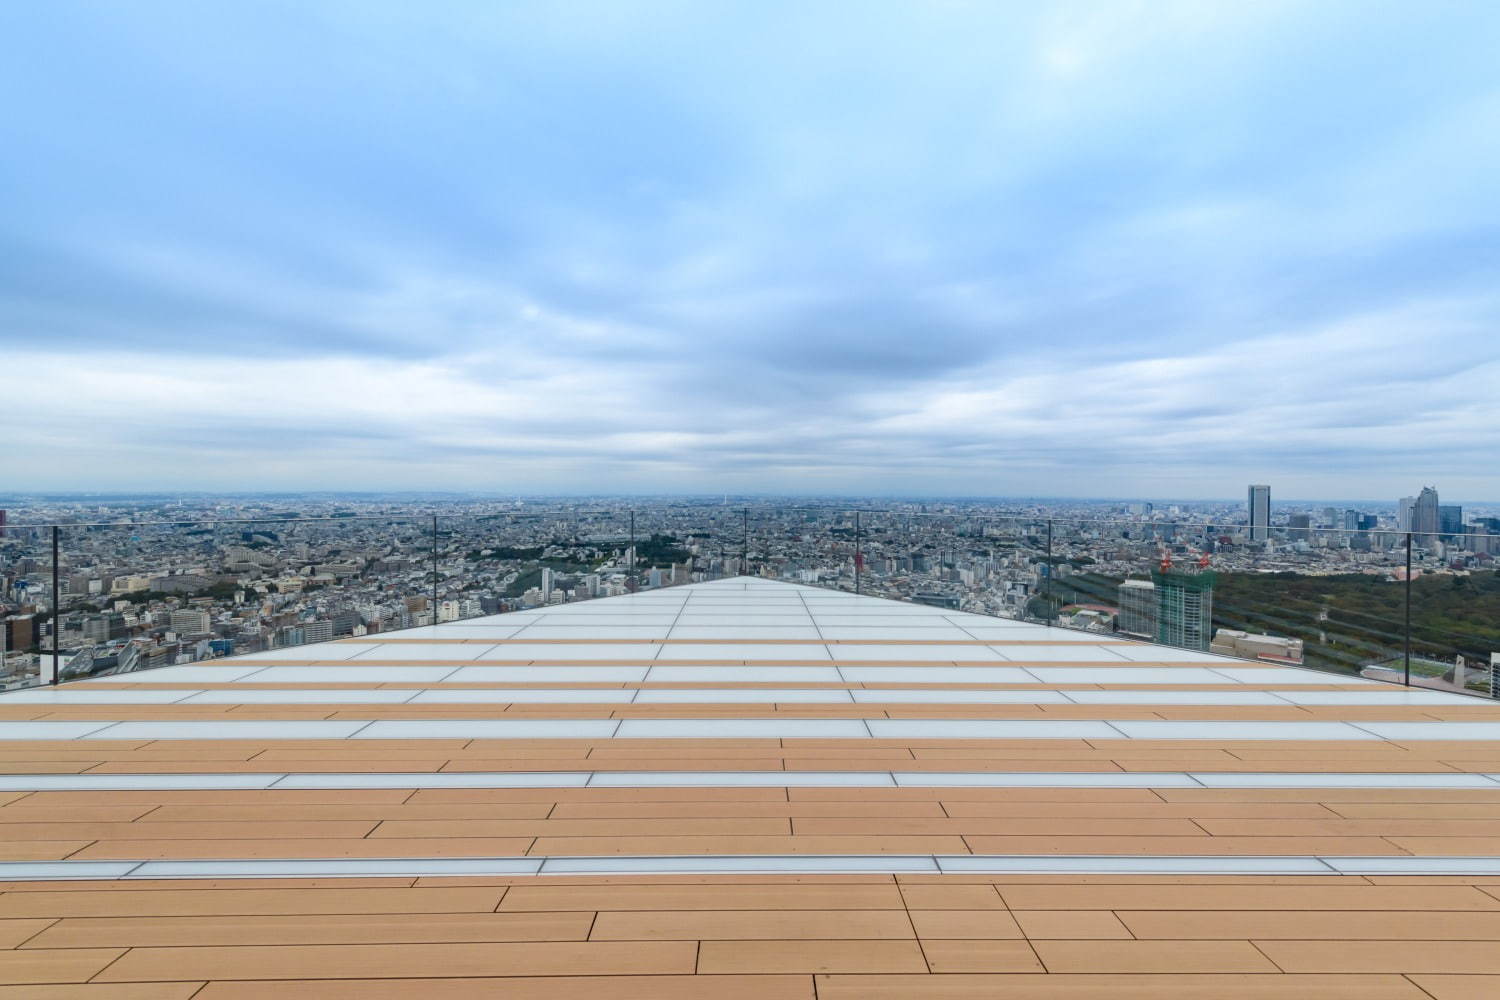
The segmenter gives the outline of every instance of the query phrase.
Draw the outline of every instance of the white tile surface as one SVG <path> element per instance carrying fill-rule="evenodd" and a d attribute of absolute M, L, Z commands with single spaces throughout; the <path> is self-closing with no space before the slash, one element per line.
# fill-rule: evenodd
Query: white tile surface
<path fill-rule="evenodd" d="M 1078 644 L 998 646 L 993 647 L 1008 659 L 1020 663 L 1053 663 L 1128 662 L 1112 647 L 1079 643 Z"/>
<path fill-rule="evenodd" d="M 951 667 L 936 665 L 912 667 L 876 666 L 848 666 L 839 668 L 846 681 L 864 683 L 962 683 L 977 684 L 1018 683 L 1033 684 L 1038 680 L 1024 669 L 1016 667 Z"/>
<path fill-rule="evenodd" d="M 243 773 L 213 774 L 117 774 L 92 773 L 73 775 L 0 775 L 0 791 L 104 790 L 217 789 L 256 789 L 268 787 L 283 776 L 279 774 Z"/>
<path fill-rule="evenodd" d="M 613 736 L 617 723 L 615 719 L 563 720 L 384 720 L 371 723 L 359 732 L 355 739 L 604 739 Z"/>
<path fill-rule="evenodd" d="M 538 683 L 590 683 L 609 682 L 614 683 L 639 682 L 647 676 L 647 666 L 598 666 L 594 667 L 532 666 L 499 667 L 475 666 L 461 668 L 445 679 L 450 683 L 515 683 L 519 682 Z"/>
<path fill-rule="evenodd" d="M 0 740 L 63 740 L 80 738 L 114 724 L 107 721 L 70 722 L 68 721 L 29 721 L 0 722 Z"/>
<path fill-rule="evenodd" d="M 192 695 L 194 691 L 175 689 L 145 689 L 103 690 L 69 685 L 59 688 L 43 688 L 20 690 L 0 693 L 0 706 L 22 704 L 167 704 L 183 700 Z"/>
<path fill-rule="evenodd" d="M 1113 647 L 1125 658 L 1137 661 L 1152 662 L 1177 662 L 1200 663 L 1216 666 L 1233 666 L 1241 661 L 1234 658 L 1219 656 L 1202 651 L 1190 650 L 1168 646 L 1143 643 Z"/>
<path fill-rule="evenodd" d="M 528 626 L 515 634 L 514 639 L 519 640 L 647 639 L 665 639 L 671 630 L 671 625 L 611 625 L 607 626 L 538 624 Z M 506 647 L 501 646 L 491 650 L 489 658 L 500 658 Z"/>
<path fill-rule="evenodd" d="M 232 658 L 234 663 L 289 661 L 314 661 L 347 660 L 376 648 L 374 644 L 365 644 L 341 642 L 323 642 L 250 653 Z"/>
<path fill-rule="evenodd" d="M 540 616 L 534 620 L 536 624 L 548 626 L 569 626 L 611 628 L 619 626 L 634 627 L 670 627 L 677 619 L 677 614 L 663 614 L 653 611 L 643 611 L 629 614 L 575 614 L 571 615 L 551 614 Z"/>
<path fill-rule="evenodd" d="M 1215 671 L 1190 667 L 1139 667 L 1123 664 L 1117 667 L 1030 667 L 1027 672 L 1036 680 L 1048 683 L 1071 684 L 1233 684 L 1231 679 L 1222 677 Z"/>
<path fill-rule="evenodd" d="M 762 639 L 815 640 L 822 638 L 818 630 L 812 627 L 770 626 L 765 627 L 747 626 L 689 626 L 679 625 L 671 630 L 670 637 L 674 640 Z"/>
<path fill-rule="evenodd" d="M 929 627 L 883 625 L 867 627 L 831 626 L 822 628 L 822 637 L 831 640 L 909 640 L 920 641 L 943 640 L 969 640 L 975 638 L 964 630 L 954 626 L 933 626 Z"/>
<path fill-rule="evenodd" d="M 786 738 L 861 738 L 869 736 L 862 721 L 853 719 L 768 719 L 625 719 L 620 724 L 617 738 L 773 739 Z"/>
<path fill-rule="evenodd" d="M 683 613 L 674 623 L 679 626 L 728 628 L 747 627 L 812 627 L 813 621 L 809 615 L 769 614 L 728 615 L 721 613 L 699 614 L 688 611 Z"/>
<path fill-rule="evenodd" d="M 885 720 L 873 719 L 867 721 L 871 732 L 876 739 L 1068 739 L 1120 738 L 1120 734 L 1106 723 L 1093 721 L 927 720 Z"/>
<path fill-rule="evenodd" d="M 873 645 L 839 644 L 827 647 L 833 658 L 841 663 L 882 662 L 905 664 L 970 662 L 1005 662 L 1006 656 L 984 645 L 927 646 L 923 645 Z"/>
<path fill-rule="evenodd" d="M 377 661 L 394 660 L 418 662 L 445 663 L 452 661 L 467 661 L 477 659 L 494 647 L 486 643 L 463 642 L 459 643 L 384 643 L 374 646 L 350 660 L 351 665 L 357 665 L 364 661 Z"/>
<path fill-rule="evenodd" d="M 757 704 L 780 703 L 849 703 L 853 700 L 848 690 L 820 689 L 669 689 L 641 690 L 635 700 L 636 704 L 657 703 L 750 703 Z"/>
<path fill-rule="evenodd" d="M 1297 722 L 1185 721 L 1122 720 L 1110 722 L 1113 726 L 1131 738 L 1142 739 L 1257 740 L 1263 739 L 1320 741 L 1325 740 L 1369 740 L 1377 738 L 1352 725 L 1339 722 Z"/>
<path fill-rule="evenodd" d="M 110 862 L 62 861 L 58 862 L 0 862 L 0 880 L 63 879 L 109 879 L 121 877 L 139 865 L 137 861 Z"/>
<path fill-rule="evenodd" d="M 755 683 L 822 682 L 839 683 L 843 680 L 835 667 L 797 666 L 691 666 L 657 665 L 652 667 L 646 679 L 655 683 L 678 682 Z"/>
<path fill-rule="evenodd" d="M 539 643 L 510 642 L 488 647 L 479 658 L 488 661 L 530 662 L 535 661 L 650 661 L 656 656 L 660 647 L 652 643 L 563 643 L 549 644 Z"/>
<path fill-rule="evenodd" d="M 796 661 L 828 661 L 829 657 L 826 648 L 820 644 L 755 644 L 719 643 L 709 644 L 681 643 L 664 645 L 657 658 L 662 661 Z"/>
<path fill-rule="evenodd" d="M 90 678 L 76 683 L 178 684 L 183 683 L 222 683 L 245 679 L 268 668 L 264 664 L 229 666 L 194 665 L 172 666 Z M 227 664 L 235 661 L 219 661 Z"/>
<path fill-rule="evenodd" d="M 252 683 L 342 683 L 358 682 L 373 685 L 385 683 L 439 682 L 456 673 L 459 668 L 451 666 L 428 667 L 384 666 L 365 665 L 358 667 L 304 667 L 288 666 L 267 668 L 246 680 Z"/>
<path fill-rule="evenodd" d="M 1237 682 L 1261 685 L 1317 685 L 1342 684 L 1375 685 L 1380 683 L 1349 674 L 1316 671 L 1297 668 L 1253 667 L 1215 667 L 1212 671 Z"/>
<path fill-rule="evenodd" d="M 1420 705 L 1467 705 L 1484 704 L 1483 700 L 1468 696 L 1431 691 L 1409 691 L 1397 688 L 1390 691 L 1375 690 L 1365 691 L 1292 691 L 1277 692 L 1280 697 L 1294 704 L 1303 705 L 1366 705 L 1389 706 Z"/>
<path fill-rule="evenodd" d="M 858 628 L 883 627 L 937 628 L 951 627 L 951 623 L 941 615 L 920 613 L 895 615 L 875 614 L 858 614 L 843 610 L 835 612 L 814 610 L 813 615 L 815 623 L 821 628 Z"/>
<path fill-rule="evenodd" d="M 1052 631 L 1045 628 L 1017 624 L 1000 627 L 988 625 L 983 626 L 967 624 L 960 627 L 971 638 L 995 641 L 1044 641 L 1053 637 Z"/>
<path fill-rule="evenodd" d="M 423 638 L 440 639 L 489 639 L 496 640 L 508 638 L 527 623 L 519 621 L 504 626 L 494 625 L 473 625 L 474 618 L 462 624 L 454 623 L 447 623 L 435 626 L 425 626 L 379 634 L 381 638 L 419 639 Z"/>

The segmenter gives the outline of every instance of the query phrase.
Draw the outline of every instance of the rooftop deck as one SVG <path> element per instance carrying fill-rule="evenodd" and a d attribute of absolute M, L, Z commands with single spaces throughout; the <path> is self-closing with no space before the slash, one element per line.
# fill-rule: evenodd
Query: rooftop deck
<path fill-rule="evenodd" d="M 0 937 L 0 998 L 120 1000 L 361 997 L 658 998 L 1319 998 L 1476 1000 L 1500 994 L 1500 704 L 781 583 L 738 578 L 0 696 Z"/>

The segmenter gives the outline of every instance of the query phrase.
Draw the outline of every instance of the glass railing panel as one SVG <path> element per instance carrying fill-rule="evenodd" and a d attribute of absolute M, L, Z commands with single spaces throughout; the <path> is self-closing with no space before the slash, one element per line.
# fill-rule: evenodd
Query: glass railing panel
<path fill-rule="evenodd" d="M 1500 662 L 1500 575 L 1493 569 L 1495 556 L 1500 555 L 1500 535 L 1467 533 L 1417 534 L 1412 535 L 1410 682 L 1412 686 L 1490 697 L 1496 697 L 1496 676 Z M 1404 672 L 1405 662 L 1392 664 Z"/>
<path fill-rule="evenodd" d="M 1247 526 L 1152 522 L 1112 522 L 1053 519 L 1054 575 L 1051 586 L 1057 625 L 1097 631 L 1109 630 L 1125 637 L 1284 665 L 1295 665 L 1357 676 L 1400 655 L 1402 644 L 1404 537 L 1394 532 L 1348 531 L 1279 526 L 1250 530 Z"/>
<path fill-rule="evenodd" d="M 54 657 L 55 612 L 53 593 L 53 532 L 51 528 L 10 525 L 0 529 L 0 691 L 52 683 L 55 667 L 61 665 L 61 656 Z"/>
<path fill-rule="evenodd" d="M 1398 532 L 1277 526 L 1255 531 L 1239 526 L 1220 531 L 1212 565 L 1217 576 L 1214 608 L 1215 644 L 1217 652 L 1274 662 L 1286 662 L 1331 673 L 1389 680 L 1383 668 L 1403 652 L 1405 537 Z"/>
<path fill-rule="evenodd" d="M 529 610 L 629 593 L 635 588 L 630 512 L 617 509 L 583 508 L 564 503 L 526 502 L 483 513 L 438 516 L 438 607 L 440 624 L 520 610 Z"/>
<path fill-rule="evenodd" d="M 1176 532 L 1155 523 L 1054 519 L 1049 522 L 1051 545 L 1047 561 L 1048 574 L 1042 588 L 1048 624 L 1094 632 L 1121 633 L 1126 637 L 1155 642 L 1159 639 L 1158 588 L 1152 574 L 1161 573 L 1161 562 L 1174 550 L 1183 555 Z"/>
<path fill-rule="evenodd" d="M 276 649 L 303 646 L 429 623 L 432 613 L 426 587 L 431 546 L 421 518 L 393 516 L 300 518 L 291 514 L 266 519 L 64 525 L 60 578 L 65 588 L 62 613 L 63 680 L 108 675 Z"/>
<path fill-rule="evenodd" d="M 969 597 L 960 605 L 960 610 L 1021 620 L 1051 624 L 1057 604 L 1052 591 L 1058 563 L 1051 524 L 1043 518 L 984 518 L 977 525 L 964 561 L 952 570 L 960 584 L 971 578 Z"/>
<path fill-rule="evenodd" d="M 814 507 L 763 507 L 750 510 L 751 538 L 755 551 L 752 563 L 755 574 L 763 578 L 798 584 L 854 591 L 855 577 L 852 515 L 838 510 Z"/>

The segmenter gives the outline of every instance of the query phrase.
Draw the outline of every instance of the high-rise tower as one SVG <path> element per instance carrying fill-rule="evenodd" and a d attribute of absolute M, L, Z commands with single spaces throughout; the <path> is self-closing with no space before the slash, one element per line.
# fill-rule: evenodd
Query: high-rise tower
<path fill-rule="evenodd" d="M 1412 509 L 1410 530 L 1416 534 L 1435 535 L 1440 531 L 1441 525 L 1438 494 L 1434 487 L 1424 487 L 1416 499 Z"/>
<path fill-rule="evenodd" d="M 1251 485 L 1248 489 L 1247 505 L 1249 514 L 1250 536 L 1252 540 L 1263 540 L 1268 538 L 1270 518 L 1270 485 Z"/>

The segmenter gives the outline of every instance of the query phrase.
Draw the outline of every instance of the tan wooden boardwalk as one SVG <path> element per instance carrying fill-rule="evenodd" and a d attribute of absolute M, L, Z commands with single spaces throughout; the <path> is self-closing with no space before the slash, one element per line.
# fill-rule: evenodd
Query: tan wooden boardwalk
<path fill-rule="evenodd" d="M 0 998 L 569 998 L 1284 998 L 1475 1000 L 1500 996 L 1500 704 L 759 580 L 729 580 L 3 695 L 0 699 Z"/>

